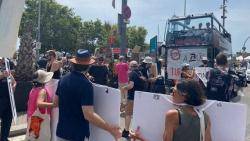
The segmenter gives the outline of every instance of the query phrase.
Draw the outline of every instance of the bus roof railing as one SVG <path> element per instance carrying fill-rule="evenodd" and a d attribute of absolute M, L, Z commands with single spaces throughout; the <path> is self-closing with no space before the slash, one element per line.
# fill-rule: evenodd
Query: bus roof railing
<path fill-rule="evenodd" d="M 174 16 L 170 19 L 167 21 L 171 22 L 175 22 L 180 20 L 191 19 L 195 19 L 204 18 L 208 17 L 217 22 L 220 28 L 222 28 L 223 34 L 227 34 L 231 35 L 222 25 L 219 21 L 214 15 L 213 13 L 204 13 L 206 14 L 197 15 L 193 16 L 195 15 L 189 15 L 185 17 L 184 16 L 180 17 Z"/>

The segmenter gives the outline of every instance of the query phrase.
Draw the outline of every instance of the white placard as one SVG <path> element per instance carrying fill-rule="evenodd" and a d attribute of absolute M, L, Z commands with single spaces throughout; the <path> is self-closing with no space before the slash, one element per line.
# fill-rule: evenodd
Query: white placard
<path fill-rule="evenodd" d="M 135 95 L 134 107 L 133 124 L 133 129 L 136 129 L 137 126 L 140 126 L 142 135 L 148 141 L 162 141 L 163 137 L 163 134 L 165 126 L 165 117 L 168 110 L 177 108 L 170 103 L 167 99 L 171 99 L 171 96 L 141 92 L 136 92 Z M 214 101 L 216 102 L 209 107 L 204 111 L 209 115 L 211 122 L 211 129 L 212 141 L 245 141 L 245 137 L 247 116 L 247 106 L 242 104 L 230 103 Z M 210 103 L 213 101 L 208 101 L 205 105 Z"/>
<path fill-rule="evenodd" d="M 51 141 L 56 141 L 57 139 L 56 133 L 59 115 L 59 109 L 57 106 L 55 109 L 54 107 L 51 111 Z M 60 80 L 56 79 L 53 79 L 51 80 L 47 83 L 46 83 L 45 87 L 49 94 L 52 98 L 53 100 L 58 86 L 58 81 Z"/>
<path fill-rule="evenodd" d="M 15 102 L 13 89 L 12 86 L 12 80 L 11 76 L 8 76 L 7 79 L 9 94 L 11 106 L 12 114 L 14 123 L 16 124 L 17 120 L 17 115 Z M 10 69 L 10 65 L 9 60 L 5 58 L 5 63 L 6 71 L 10 73 L 11 71 Z"/>
<path fill-rule="evenodd" d="M 195 70 L 196 77 L 199 77 L 197 79 L 201 80 L 203 83 L 205 87 L 207 87 L 208 77 L 207 79 L 208 75 L 208 72 L 213 68 L 207 67 L 196 67 Z"/>
<path fill-rule="evenodd" d="M 25 0 L 2 0 L 2 2 L 0 6 L 0 56 L 3 57 L 12 57 L 16 49 L 16 45 L 18 36 L 18 32 L 20 24 L 22 14 L 24 10 L 24 8 Z"/>
<path fill-rule="evenodd" d="M 171 79 L 180 79 L 182 64 L 186 63 L 190 65 L 190 67 L 197 67 L 201 65 L 202 65 L 202 57 L 207 57 L 207 49 L 205 48 L 200 48 L 196 47 L 198 48 L 182 48 L 168 49 L 167 60 L 167 66 L 168 78 Z"/>
<path fill-rule="evenodd" d="M 105 86 L 98 85 L 94 85 L 94 108 L 95 112 L 99 115 L 107 122 L 113 125 L 115 125 L 119 126 L 120 120 L 120 99 L 121 101 L 120 95 L 120 91 L 116 89 Z M 115 141 L 115 140 L 111 134 L 106 131 L 103 130 L 92 125 L 90 127 L 90 132 L 91 136 L 90 137 L 90 141 Z"/>

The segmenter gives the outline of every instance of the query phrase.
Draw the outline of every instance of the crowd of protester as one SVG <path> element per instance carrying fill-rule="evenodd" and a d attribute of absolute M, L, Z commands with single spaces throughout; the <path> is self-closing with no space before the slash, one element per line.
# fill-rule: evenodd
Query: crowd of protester
<path fill-rule="evenodd" d="M 32 118 L 33 114 L 37 112 L 37 108 L 43 114 L 49 114 L 51 117 L 51 132 L 50 141 L 79 141 L 86 140 L 90 137 L 89 122 L 107 131 L 116 139 L 122 137 L 126 139 L 135 138 L 144 141 L 143 137 L 137 132 L 130 132 L 130 126 L 133 115 L 134 95 L 135 91 L 141 91 L 166 94 L 164 79 L 161 75 L 162 69 L 162 65 L 158 59 L 155 63 L 152 58 L 148 56 L 142 59 L 140 65 L 136 60 L 127 61 L 126 56 L 120 56 L 118 61 L 106 62 L 105 57 L 93 57 L 89 51 L 81 49 L 73 56 L 65 54 L 62 58 L 58 59 L 55 50 L 48 51 L 45 56 L 41 56 L 37 63 L 37 70 L 33 75 L 33 87 L 29 94 L 27 117 L 28 124 L 27 137 L 31 131 Z M 206 98 L 223 101 L 229 100 L 221 93 L 230 93 L 230 88 L 231 80 L 227 72 L 227 57 L 221 53 L 216 56 L 216 67 L 207 74 L 208 81 L 207 88 L 201 85 L 201 82 L 194 80 L 195 74 L 194 69 L 190 68 L 189 64 L 183 64 L 180 81 L 175 83 L 171 93 L 173 97 L 173 102 L 177 105 L 182 105 L 180 108 L 168 111 L 165 118 L 166 120 L 164 132 L 163 141 L 200 141 L 200 133 L 201 129 L 200 120 L 194 108 L 195 106 L 199 106 L 206 102 Z M 93 104 L 93 83 L 104 85 L 120 89 L 121 95 L 121 113 L 125 118 L 125 127 L 121 133 L 118 126 L 112 125 L 106 121 L 94 111 Z M 5 71 L 4 58 L 0 58 L 0 105 L 5 105 L 0 107 L 1 129 L 1 136 L 0 141 L 7 141 L 8 139 L 12 118 L 9 96 L 8 86 L 6 80 L 6 76 L 11 76 L 13 89 L 15 89 L 16 83 L 10 72 Z M 204 137 L 206 141 L 211 141 L 210 129 L 211 125 L 208 114 L 204 113 L 205 120 L 204 124 L 206 133 Z M 200 67 L 207 67 L 208 62 L 206 57 L 202 59 L 203 65 Z"/>

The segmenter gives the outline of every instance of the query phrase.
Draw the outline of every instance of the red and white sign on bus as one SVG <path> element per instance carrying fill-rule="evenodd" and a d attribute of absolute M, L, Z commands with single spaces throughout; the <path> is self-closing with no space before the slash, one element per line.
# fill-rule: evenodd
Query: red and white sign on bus
<path fill-rule="evenodd" d="M 197 67 L 201 65 L 202 65 L 202 57 L 206 57 L 207 55 L 207 49 L 203 48 L 174 48 L 172 49 L 168 49 L 168 53 L 167 58 L 168 63 L 167 70 L 169 79 L 180 79 L 181 71 L 182 64 L 187 63 L 191 66 L 189 67 Z"/>

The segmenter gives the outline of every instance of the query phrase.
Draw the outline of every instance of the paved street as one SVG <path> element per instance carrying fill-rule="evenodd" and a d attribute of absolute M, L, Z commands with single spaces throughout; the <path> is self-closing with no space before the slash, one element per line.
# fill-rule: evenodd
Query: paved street
<path fill-rule="evenodd" d="M 10 138 L 8 139 L 11 141 L 24 141 L 25 137 L 25 135 L 20 135 L 22 136 L 18 136 Z"/>

